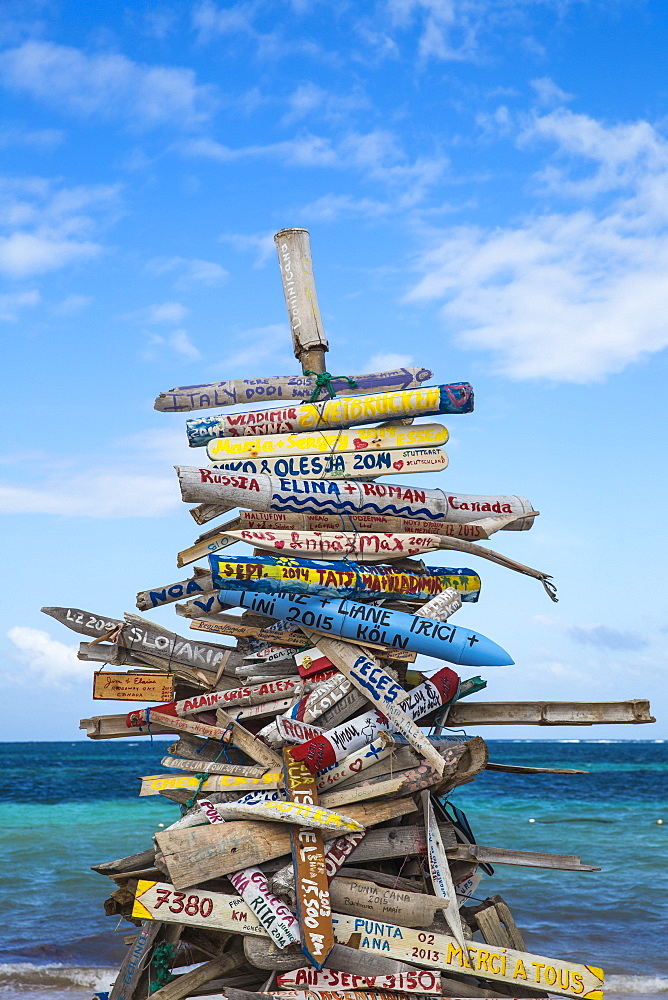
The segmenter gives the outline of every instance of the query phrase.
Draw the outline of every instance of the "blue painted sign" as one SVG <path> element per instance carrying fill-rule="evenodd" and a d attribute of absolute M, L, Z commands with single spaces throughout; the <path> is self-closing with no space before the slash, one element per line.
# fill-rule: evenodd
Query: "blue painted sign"
<path fill-rule="evenodd" d="M 513 664 L 513 660 L 503 648 L 480 633 L 466 628 L 402 612 L 337 598 L 315 598 L 293 593 L 266 595 L 255 592 L 223 589 L 212 599 L 191 602 L 210 614 L 231 606 L 245 607 L 258 613 L 321 631 L 333 637 L 344 637 L 360 643 L 379 643 L 395 648 L 417 652 L 456 664 L 470 666 L 499 666 Z"/>

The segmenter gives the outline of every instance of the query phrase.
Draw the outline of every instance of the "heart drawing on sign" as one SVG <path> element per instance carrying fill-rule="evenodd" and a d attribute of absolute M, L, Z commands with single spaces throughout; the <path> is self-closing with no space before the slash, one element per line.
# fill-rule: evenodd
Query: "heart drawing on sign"
<path fill-rule="evenodd" d="M 393 468 L 397 469 L 399 471 L 403 468 L 404 462 L 402 461 L 395 461 L 393 464 Z"/>
<path fill-rule="evenodd" d="M 358 759 L 350 763 L 349 769 L 357 772 L 362 769 L 362 760 Z"/>
<path fill-rule="evenodd" d="M 353 440 L 353 444 L 356 450 L 359 449 L 363 449 L 368 447 L 368 442 L 364 441 L 358 437 Z"/>
<path fill-rule="evenodd" d="M 285 545 L 285 541 L 283 540 L 276 540 L 274 543 L 275 548 L 280 549 L 282 549 Z"/>

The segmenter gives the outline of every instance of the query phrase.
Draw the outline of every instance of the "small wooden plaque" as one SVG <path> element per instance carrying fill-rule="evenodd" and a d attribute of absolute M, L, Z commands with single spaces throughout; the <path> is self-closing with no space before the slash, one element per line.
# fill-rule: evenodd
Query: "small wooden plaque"
<path fill-rule="evenodd" d="M 174 674 L 152 672 L 141 673 L 98 671 L 94 673 L 93 694 L 93 700 L 114 700 L 140 702 L 153 702 L 164 703 L 172 701 L 174 697 Z"/>

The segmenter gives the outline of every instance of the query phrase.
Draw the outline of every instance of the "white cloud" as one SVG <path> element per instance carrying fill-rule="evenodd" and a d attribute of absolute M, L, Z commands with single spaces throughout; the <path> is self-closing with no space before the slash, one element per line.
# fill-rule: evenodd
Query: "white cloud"
<path fill-rule="evenodd" d="M 92 668 L 90 664 L 77 659 L 78 646 L 69 646 L 53 639 L 46 631 L 22 626 L 13 626 L 6 634 L 17 650 L 16 657 L 27 666 L 29 674 L 34 681 L 60 687 L 67 686 L 68 682 L 89 680 L 92 675 Z M 6 669 L 5 676 L 15 676 L 15 671 Z"/>
<path fill-rule="evenodd" d="M 94 257 L 102 252 L 102 246 L 90 238 L 100 223 L 99 214 L 115 209 L 118 195 L 118 186 L 95 185 L 67 188 L 59 186 L 55 181 L 42 178 L 25 178 L 19 179 L 1 178 L 0 183 L 0 225 L 5 231 L 5 235 L 0 235 L 0 271 L 15 279 L 59 269 L 77 261 Z"/>
<path fill-rule="evenodd" d="M 48 152 L 60 145 L 63 141 L 65 133 L 61 130 L 54 129 L 30 130 L 15 128 L 17 129 L 6 129 L 0 133 L 0 148 L 15 146 L 25 146 L 40 152 Z"/>
<path fill-rule="evenodd" d="M 90 296 L 76 294 L 72 294 L 67 296 L 60 302 L 53 306 L 52 311 L 55 315 L 67 317 L 77 314 L 90 306 L 93 300 Z"/>
<path fill-rule="evenodd" d="M 75 48 L 42 41 L 29 41 L 18 47 L 5 51 L 0 57 L 0 76 L 8 87 L 31 96 L 48 104 L 85 117 L 100 116 L 122 119 L 142 128 L 168 124 L 186 128 L 198 125 L 208 119 L 213 107 L 213 88 L 197 85 L 194 71 L 187 68 L 145 65 L 134 62 L 120 54 L 87 54 Z"/>
<path fill-rule="evenodd" d="M 178 492 L 173 476 L 154 474 L 150 472 L 112 471 L 92 468 L 67 475 L 62 473 L 44 477 L 39 483 L 26 485 L 0 485 L 0 512 L 8 514 L 45 514 L 72 517 L 114 518 L 164 516 L 179 508 Z"/>
<path fill-rule="evenodd" d="M 13 322 L 17 320 L 21 309 L 37 305 L 40 300 L 39 292 L 35 290 L 30 291 L 0 295 L 0 321 L 4 321 Z"/>
<path fill-rule="evenodd" d="M 166 302 L 149 306 L 136 315 L 144 321 L 151 324 L 162 323 L 177 323 L 183 320 L 187 316 L 189 311 L 187 307 L 178 302 Z"/>
<path fill-rule="evenodd" d="M 392 370 L 413 364 L 413 357 L 409 355 L 389 352 L 375 353 L 367 363 L 369 372 Z"/>
<path fill-rule="evenodd" d="M 177 288 L 186 290 L 198 286 L 218 286 L 222 284 L 228 279 L 229 275 L 226 269 L 216 262 L 194 258 L 171 257 L 173 258 L 157 258 L 149 262 L 147 266 L 151 273 L 158 275 L 173 273 L 177 275 L 175 284 Z"/>
<path fill-rule="evenodd" d="M 276 253 L 273 230 L 262 234 L 222 234 L 219 238 L 220 242 L 229 244 L 236 250 L 241 252 L 248 251 L 254 252 L 256 256 L 253 267 L 258 268 L 263 266 Z"/>
<path fill-rule="evenodd" d="M 463 227 L 447 230 L 418 261 L 421 278 L 405 299 L 442 302 L 442 316 L 462 347 L 479 350 L 486 347 L 497 354 L 496 371 L 513 378 L 548 378 L 582 383 L 602 378 L 668 345 L 668 286 L 665 277 L 668 266 L 668 142 L 647 122 L 609 126 L 563 109 L 524 122 L 517 139 L 521 147 L 547 141 L 556 146 L 555 156 L 537 175 L 540 198 L 584 199 L 587 205 L 566 210 L 545 206 L 516 225 L 490 229 Z"/>
<path fill-rule="evenodd" d="M 288 109 L 282 119 L 282 124 L 288 125 L 304 119 L 311 119 L 315 117 L 333 121 L 349 116 L 351 112 L 371 106 L 369 100 L 360 91 L 349 94 L 337 94 L 322 88 L 311 82 L 307 82 L 296 87 L 287 99 Z"/>

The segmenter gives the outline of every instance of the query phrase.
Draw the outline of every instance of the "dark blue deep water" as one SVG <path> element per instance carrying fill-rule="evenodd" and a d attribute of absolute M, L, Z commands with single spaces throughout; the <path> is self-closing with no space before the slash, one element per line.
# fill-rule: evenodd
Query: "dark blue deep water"
<path fill-rule="evenodd" d="M 481 898 L 499 892 L 509 904 L 532 952 L 604 967 L 608 980 L 608 995 L 648 996 L 668 992 L 668 872 L 665 861 L 668 832 L 668 743 L 645 741 L 490 741 L 490 760 L 507 763 L 584 768 L 591 773 L 576 776 L 528 775 L 487 772 L 455 793 L 452 800 L 466 813 L 479 843 L 491 846 L 579 855 L 584 862 L 601 866 L 601 872 L 579 873 L 498 866 L 493 877 L 484 877 L 477 892 Z M 2 860 L 0 898 L 0 998 L 62 997 L 68 1000 L 90 997 L 92 987 L 105 988 L 124 953 L 122 937 L 133 929 L 124 921 L 104 915 L 102 902 L 115 885 L 89 870 L 89 865 L 146 849 L 160 823 L 167 825 L 178 817 L 178 807 L 159 797 L 137 799 L 139 776 L 160 772 L 167 741 L 122 741 L 2 744 L 3 766 L 0 779 Z"/>

